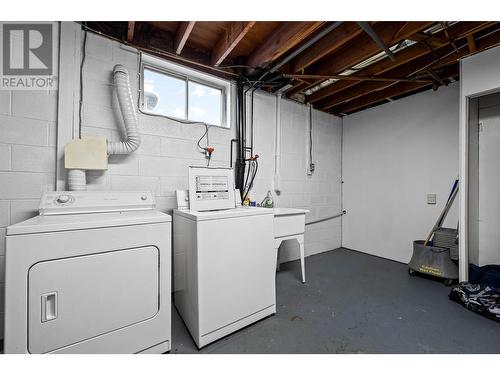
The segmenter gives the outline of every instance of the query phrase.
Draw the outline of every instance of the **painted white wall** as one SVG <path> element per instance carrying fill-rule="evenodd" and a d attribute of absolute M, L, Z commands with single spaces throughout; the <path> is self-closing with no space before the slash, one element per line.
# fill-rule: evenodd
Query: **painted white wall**
<path fill-rule="evenodd" d="M 40 198 L 43 191 L 55 189 L 56 147 L 56 129 L 57 91 L 0 91 L 0 339 L 3 338 L 4 286 L 5 243 L 5 232 L 7 226 L 29 218 L 36 214 Z"/>
<path fill-rule="evenodd" d="M 282 155 L 281 160 L 282 196 L 273 195 L 278 206 L 306 208 L 312 211 L 307 217 L 308 222 L 337 214 L 341 211 L 340 177 L 341 169 L 341 119 L 318 111 L 313 111 L 315 171 L 312 177 L 306 176 L 306 161 L 308 142 L 308 111 L 307 106 L 287 100 L 282 101 Z M 205 165 L 204 155 L 198 152 L 196 142 L 205 130 L 203 126 L 182 124 L 163 118 L 139 114 L 139 126 L 143 142 L 137 153 L 127 156 L 110 156 L 108 172 L 88 172 L 88 188 L 94 190 L 151 190 L 156 196 L 158 208 L 168 213 L 176 206 L 175 189 L 187 189 L 187 165 Z M 119 140 L 123 130 L 118 104 L 113 90 L 111 72 L 115 64 L 121 64 L 127 67 L 132 78 L 132 90 L 135 101 L 138 93 L 138 54 L 129 48 L 125 49 L 117 42 L 89 33 L 87 40 L 87 56 L 84 68 L 83 125 L 82 135 L 101 135 L 113 140 Z M 259 155 L 259 171 L 250 198 L 260 202 L 273 186 L 275 133 L 276 129 L 276 96 L 259 91 L 255 95 L 254 103 L 255 153 Z M 334 249 L 340 247 L 341 229 L 341 219 L 331 220 L 307 226 L 305 249 L 307 255 Z M 215 149 L 211 165 L 229 166 L 230 139 L 235 138 L 235 128 L 210 128 L 210 140 Z M 282 261 L 298 259 L 298 248 L 288 243 L 282 251 Z"/>
<path fill-rule="evenodd" d="M 405 263 L 411 258 L 413 240 L 426 238 L 444 206 L 452 185 L 458 174 L 458 140 L 459 88 L 457 83 L 441 88 L 436 92 L 428 91 L 344 117 L 343 148 L 344 209 L 348 212 L 343 218 L 342 246 Z M 445 221 L 445 226 L 457 227 L 457 207 L 456 203 Z M 427 193 L 437 193 L 437 205 L 427 205 Z"/>

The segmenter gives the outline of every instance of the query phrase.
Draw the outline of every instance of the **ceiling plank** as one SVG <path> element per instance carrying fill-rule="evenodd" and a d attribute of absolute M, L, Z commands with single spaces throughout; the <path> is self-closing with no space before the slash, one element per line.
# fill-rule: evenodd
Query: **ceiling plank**
<path fill-rule="evenodd" d="M 211 63 L 213 66 L 217 66 L 221 64 L 224 60 L 252 28 L 256 22 L 253 21 L 251 22 L 232 22 L 229 27 L 223 34 L 216 44 L 211 54 Z"/>
<path fill-rule="evenodd" d="M 362 70 L 357 74 L 371 76 L 377 76 L 385 72 L 398 67 L 409 61 L 413 60 L 430 53 L 429 48 L 421 44 L 420 43 L 403 50 L 398 53 L 396 63 L 388 59 L 385 59 Z M 308 97 L 308 102 L 314 103 L 333 95 L 356 84 L 356 82 L 339 81 L 316 92 Z"/>
<path fill-rule="evenodd" d="M 246 64 L 252 67 L 262 67 L 275 60 L 297 45 L 323 25 L 326 22 L 284 22 L 275 29 L 266 41 L 255 49 L 247 59 Z"/>
<path fill-rule="evenodd" d="M 473 34 L 471 34 L 467 36 L 467 40 L 470 52 L 473 53 L 477 51 L 475 40 Z"/>
<path fill-rule="evenodd" d="M 427 87 L 432 87 L 433 84 L 422 82 L 399 82 L 375 91 L 369 92 L 367 94 L 356 99 L 331 109 L 331 112 L 339 114 L 344 114 L 353 112 L 381 101 L 405 94 Z M 449 77 L 454 77 L 458 75 L 458 65 L 457 63 L 446 69 L 446 71 L 439 75 L 441 79 L 445 79 Z"/>
<path fill-rule="evenodd" d="M 291 68 L 292 72 L 298 72 L 313 64 L 325 56 L 339 48 L 363 32 L 361 28 L 354 22 L 345 22 L 323 38 L 300 54 L 292 61 Z"/>
<path fill-rule="evenodd" d="M 424 55 L 428 54 L 431 50 L 426 44 L 420 43 L 409 47 L 396 54 L 397 61 L 393 62 L 388 59 L 384 59 L 360 71 L 359 74 L 366 75 L 372 75 L 376 76 L 390 71 L 405 63 L 419 58 Z M 454 39 L 459 39 L 476 32 L 491 26 L 492 22 L 461 22 L 450 27 L 448 31 L 450 36 Z M 335 94 L 350 87 L 354 86 L 357 82 L 349 82 L 344 81 L 337 82 L 318 91 L 308 97 L 306 101 L 313 103 Z M 436 40 L 439 40 L 441 34 L 438 34 Z M 439 46 L 446 45 L 444 41 Z M 413 39 L 410 35 L 407 39 Z M 435 50 L 436 53 L 440 50 Z"/>
<path fill-rule="evenodd" d="M 380 47 L 372 41 L 368 35 L 362 34 L 337 53 L 334 54 L 331 59 L 325 59 L 316 66 L 313 66 L 311 71 L 307 73 L 324 75 L 331 74 L 337 74 L 357 64 L 381 51 Z M 386 45 L 391 46 L 426 28 L 435 22 L 412 22 L 408 24 L 405 22 L 383 22 L 375 24 L 373 28 Z M 404 32 L 401 32 L 401 27 L 405 25 Z"/>
<path fill-rule="evenodd" d="M 306 87 L 307 85 L 305 82 L 301 81 L 295 81 L 294 84 L 295 85 L 284 93 L 289 97 L 289 98 L 294 96 L 302 91 L 302 88 Z"/>
<path fill-rule="evenodd" d="M 333 108 L 330 112 L 342 115 L 349 114 L 361 110 L 374 104 L 391 98 L 392 97 L 401 95 L 419 90 L 425 87 L 431 88 L 433 84 L 423 83 L 400 82 L 378 91 L 371 92 L 367 95 L 338 107 Z"/>
<path fill-rule="evenodd" d="M 315 107 L 319 109 L 324 110 L 338 105 L 350 100 L 363 96 L 366 92 L 384 88 L 388 86 L 388 84 L 383 82 L 373 82 L 368 86 L 362 85 L 358 83 L 351 85 L 348 89 L 342 90 L 333 95 L 327 97 L 320 101 L 316 102 Z M 389 70 L 392 77 L 403 77 L 405 78 L 421 69 L 423 69 L 434 62 L 440 57 L 454 51 L 454 50 L 451 46 L 447 46 L 437 56 L 430 52 L 416 60 L 409 61 L 405 64 L 401 65 L 397 68 Z M 387 74 L 382 75 L 378 75 L 378 77 L 383 77 Z"/>
<path fill-rule="evenodd" d="M 348 44 L 332 54 L 330 54 L 308 69 L 306 69 L 306 73 L 321 75 L 332 75 L 337 74 L 351 67 L 380 52 L 380 47 L 367 35 L 363 33 L 351 40 Z M 373 29 L 388 46 L 398 43 L 416 33 L 424 30 L 436 22 L 433 21 L 421 21 L 417 22 L 380 22 L 373 25 Z M 302 92 L 313 87 L 320 82 L 317 82 L 303 88 Z M 318 90 L 317 95 L 321 95 Z"/>
<path fill-rule="evenodd" d="M 359 20 L 358 24 L 363 30 L 379 47 L 381 49 L 385 52 L 386 56 L 390 58 L 393 61 L 397 60 L 396 59 L 393 52 L 391 50 L 380 37 L 377 33 L 371 26 L 368 22 L 360 21 Z"/>
<path fill-rule="evenodd" d="M 194 21 L 186 21 L 184 22 L 180 22 L 178 27 L 176 33 L 174 41 L 174 50 L 177 55 L 180 55 L 194 27 L 196 22 Z"/>
<path fill-rule="evenodd" d="M 132 43 L 133 42 L 135 27 L 135 21 L 128 21 L 127 36 L 127 41 L 128 43 Z"/>

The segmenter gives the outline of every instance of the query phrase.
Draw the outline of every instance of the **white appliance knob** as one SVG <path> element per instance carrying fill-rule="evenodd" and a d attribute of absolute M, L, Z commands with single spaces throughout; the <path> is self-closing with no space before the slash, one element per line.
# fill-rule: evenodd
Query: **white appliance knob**
<path fill-rule="evenodd" d="M 147 196 L 146 195 L 142 195 L 141 198 L 141 200 L 144 200 L 142 201 L 147 200 Z"/>
<path fill-rule="evenodd" d="M 63 204 L 68 203 L 70 200 L 70 196 L 68 195 L 59 195 L 57 199 L 57 202 Z"/>

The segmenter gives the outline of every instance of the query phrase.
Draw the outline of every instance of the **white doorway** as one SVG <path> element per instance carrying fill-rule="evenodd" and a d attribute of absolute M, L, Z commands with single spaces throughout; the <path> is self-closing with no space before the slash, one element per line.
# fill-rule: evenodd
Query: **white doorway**
<path fill-rule="evenodd" d="M 478 99 L 478 177 L 478 221 L 477 252 L 470 253 L 470 261 L 475 264 L 481 266 L 489 264 L 500 264 L 500 93 L 489 94 Z"/>

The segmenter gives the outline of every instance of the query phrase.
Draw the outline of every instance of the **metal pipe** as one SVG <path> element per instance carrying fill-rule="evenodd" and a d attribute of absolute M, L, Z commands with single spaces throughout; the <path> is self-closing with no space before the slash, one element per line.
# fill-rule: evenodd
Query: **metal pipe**
<path fill-rule="evenodd" d="M 277 63 L 270 69 L 270 73 L 274 73 L 281 67 L 305 50 L 314 44 L 343 23 L 342 21 L 337 21 L 332 24 L 324 29 L 312 38 L 288 55 L 282 60 L 278 63 Z"/>
<path fill-rule="evenodd" d="M 245 105 L 244 95 L 244 88 L 242 83 L 238 81 L 237 94 L 237 130 L 238 148 L 238 152 L 236 157 L 235 174 L 235 184 L 237 189 L 240 189 L 240 194 L 243 194 L 245 169 L 245 135 L 244 114 L 244 110 L 243 106 Z"/>
<path fill-rule="evenodd" d="M 274 190 L 277 195 L 281 195 L 280 176 L 280 169 L 281 147 L 281 107 L 282 93 L 278 92 L 276 96 L 276 121 L 275 144 L 274 167 L 274 179 L 273 184 Z"/>
<path fill-rule="evenodd" d="M 342 212 L 336 215 L 325 218 L 320 219 L 312 221 L 305 223 L 305 225 L 309 225 L 318 223 L 326 221 L 340 217 L 344 215 L 344 213 Z"/>
<path fill-rule="evenodd" d="M 392 61 L 396 61 L 396 58 L 392 51 L 387 47 L 385 43 L 375 31 L 368 22 L 363 22 L 359 21 L 358 24 L 363 30 L 366 34 L 368 34 L 373 41 L 382 49 L 384 50 L 386 54 Z"/>
<path fill-rule="evenodd" d="M 341 80 L 352 81 L 369 81 L 392 82 L 432 82 L 432 80 L 416 79 L 401 78 L 391 77 L 381 77 L 365 76 L 349 75 L 351 76 L 343 75 L 318 75 L 296 74 L 283 74 L 283 78 L 304 79 L 314 79 L 318 80 L 329 79 Z"/>

